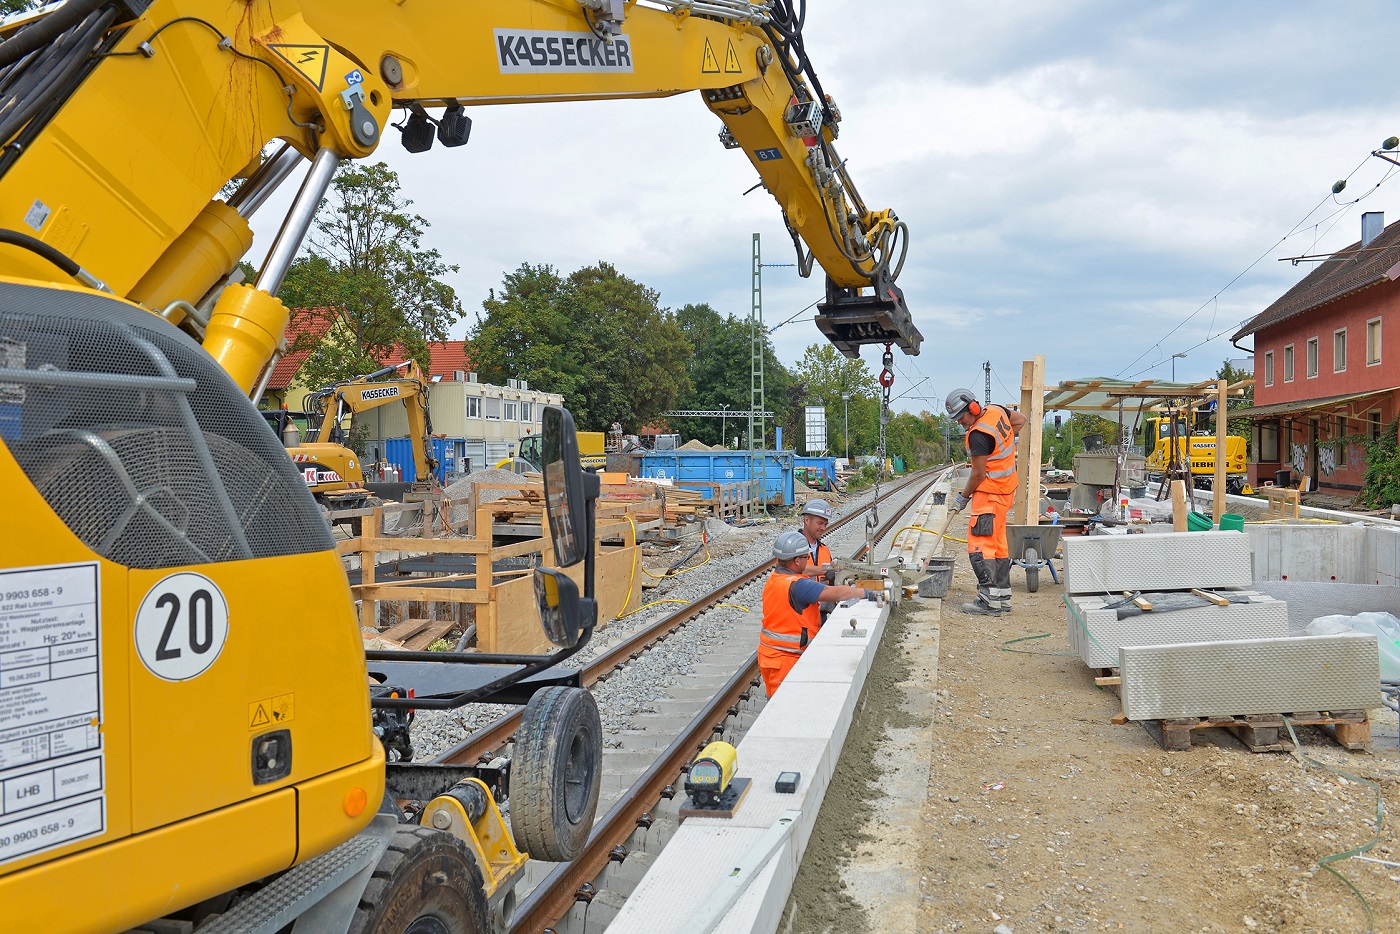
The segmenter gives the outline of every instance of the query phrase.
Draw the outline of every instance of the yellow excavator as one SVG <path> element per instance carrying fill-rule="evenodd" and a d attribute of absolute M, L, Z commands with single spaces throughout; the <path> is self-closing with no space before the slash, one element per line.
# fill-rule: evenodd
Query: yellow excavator
<path fill-rule="evenodd" d="M 1160 482 L 1164 476 L 1191 476 L 1193 486 L 1209 490 L 1214 484 L 1217 448 L 1215 432 L 1199 428 L 1193 431 L 1189 426 L 1197 420 L 1208 421 L 1211 413 L 1202 413 L 1194 419 L 1189 408 L 1184 416 L 1172 414 L 1144 419 L 1147 457 L 1145 464 L 1152 482 Z M 1226 480 L 1228 493 L 1252 494 L 1247 475 L 1247 440 L 1230 434 L 1226 439 Z"/>
<path fill-rule="evenodd" d="M 402 402 L 405 407 L 416 472 L 415 486 L 427 490 L 434 488 L 438 463 L 431 450 L 432 429 L 428 403 L 428 381 L 416 361 L 410 360 L 317 390 L 306 398 L 310 423 L 302 436 L 290 420 L 276 428 L 290 457 L 317 500 L 330 508 L 354 508 L 366 505 L 372 497 L 366 482 L 362 460 L 346 443 L 350 439 L 342 424 L 346 415 L 362 413 L 387 404 Z"/>
<path fill-rule="evenodd" d="M 538 655 L 365 653 L 344 568 L 311 493 L 253 406 L 285 346 L 288 312 L 275 297 L 341 161 L 371 156 L 398 108 L 400 140 L 409 151 L 467 143 L 470 105 L 664 96 L 693 91 L 722 122 L 722 145 L 743 151 L 783 213 L 805 275 L 819 263 L 828 282 L 817 325 L 847 355 L 877 343 L 917 353 L 920 339 L 897 285 L 908 233 L 892 211 L 867 208 L 834 146 L 841 116 L 806 56 L 801 0 L 503 0 L 490 4 L 416 0 L 72 0 L 0 20 L 0 478 L 9 494 L 0 549 L 0 773 L 0 895 L 7 930 L 118 932 L 161 919 L 160 930 L 484 931 L 505 922 L 525 859 L 570 860 L 586 840 L 597 803 L 601 730 L 592 698 L 562 661 L 588 642 L 594 624 L 592 518 L 598 480 L 581 472 L 571 417 L 556 406 L 545 409 L 543 470 L 554 566 L 534 571 L 537 608 L 554 652 Z M 507 769 L 412 762 L 412 712 L 489 700 L 526 706 Z M 300 167 L 299 190 L 253 282 L 244 284 L 236 266 L 253 244 L 248 218 Z M 583 564 L 583 590 L 561 569 Z M 509 790 L 509 828 L 496 804 Z M 411 822 L 399 801 L 420 802 Z"/>

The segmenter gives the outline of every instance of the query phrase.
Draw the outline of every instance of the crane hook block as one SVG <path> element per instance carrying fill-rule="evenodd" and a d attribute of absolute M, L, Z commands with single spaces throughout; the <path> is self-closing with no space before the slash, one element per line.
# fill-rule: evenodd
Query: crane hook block
<path fill-rule="evenodd" d="M 819 303 L 815 323 L 832 344 L 848 358 L 859 358 L 860 347 L 872 344 L 895 344 L 908 355 L 918 355 L 922 338 L 905 303 L 903 293 L 882 270 L 872 283 L 874 289 L 858 289 L 839 286 L 828 277 L 825 302 Z"/>

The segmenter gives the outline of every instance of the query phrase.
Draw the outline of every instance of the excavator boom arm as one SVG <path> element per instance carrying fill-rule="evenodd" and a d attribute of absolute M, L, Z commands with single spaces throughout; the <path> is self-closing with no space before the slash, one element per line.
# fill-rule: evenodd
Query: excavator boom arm
<path fill-rule="evenodd" d="M 657 97 L 697 91 L 724 123 L 723 143 L 744 150 L 782 210 L 805 269 L 819 263 L 827 275 L 826 316 L 865 319 L 822 328 L 849 354 L 863 343 L 893 341 L 912 354 L 920 341 L 896 285 L 904 228 L 892 211 L 866 208 L 833 146 L 840 114 L 821 92 L 788 27 L 773 19 L 780 3 L 592 0 L 502 0 L 482 9 L 446 0 L 275 0 L 233 5 L 212 0 L 74 0 L 14 31 L 0 57 L 12 98 L 0 131 L 9 144 L 0 155 L 0 211 L 29 243 L 0 242 L 0 275 L 103 285 L 193 332 L 246 392 L 260 389 L 258 377 L 282 351 L 287 312 L 273 298 L 340 160 L 368 157 L 379 146 L 394 106 L 407 107 L 405 145 L 463 144 L 469 131 L 465 104 Z M 252 245 L 249 218 L 302 159 L 314 159 L 298 197 L 254 284 L 238 284 L 235 266 Z M 44 29 L 43 57 L 24 56 L 27 32 Z M 280 138 L 288 147 L 260 166 L 264 147 Z M 226 201 L 215 197 L 233 177 L 247 179 Z"/>

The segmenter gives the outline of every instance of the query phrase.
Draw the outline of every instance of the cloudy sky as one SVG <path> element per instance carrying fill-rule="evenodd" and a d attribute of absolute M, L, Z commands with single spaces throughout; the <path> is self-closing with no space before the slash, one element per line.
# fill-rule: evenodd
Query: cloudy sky
<path fill-rule="evenodd" d="M 1050 380 L 1097 375 L 1169 376 L 1173 352 L 1179 379 L 1209 377 L 1226 357 L 1243 356 L 1227 342 L 1236 324 L 1258 312 L 1310 269 L 1275 259 L 1341 248 L 1359 237 L 1361 211 L 1382 211 L 1400 221 L 1400 181 L 1393 177 L 1356 205 L 1393 167 L 1367 155 L 1400 128 L 1400 99 L 1386 88 L 1400 8 L 1385 3 L 1175 3 L 810 0 L 806 28 L 807 53 L 845 116 L 838 147 L 869 206 L 892 208 L 911 228 L 913 244 L 900 282 L 925 340 L 921 356 L 897 359 L 899 407 L 924 408 L 960 384 L 981 390 L 981 361 L 991 360 L 997 398 L 1016 388 L 1022 359 L 1043 352 Z M 720 147 L 717 121 L 693 94 L 659 100 L 475 108 L 471 141 L 465 148 L 408 156 L 389 132 L 381 152 L 432 227 L 430 242 L 462 268 L 451 280 L 473 321 L 488 290 L 522 262 L 548 263 L 566 272 L 603 259 L 659 291 L 666 306 L 705 301 L 724 313 L 748 314 L 751 234 L 762 234 L 765 262 L 793 261 L 777 205 L 761 190 L 742 195 L 758 178 L 743 154 Z M 822 296 L 820 273 L 805 281 L 788 268 L 772 268 L 764 274 L 765 321 L 775 325 Z M 780 358 L 790 364 L 822 336 L 801 317 L 772 334 Z M 269 241 L 278 205 L 270 203 L 256 225 L 262 245 Z M 1331 182 L 1350 176 L 1346 192 L 1333 199 Z"/>

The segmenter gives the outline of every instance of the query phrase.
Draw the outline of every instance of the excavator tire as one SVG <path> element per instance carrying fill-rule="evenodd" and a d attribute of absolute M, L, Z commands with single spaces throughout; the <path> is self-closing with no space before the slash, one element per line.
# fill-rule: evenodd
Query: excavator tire
<path fill-rule="evenodd" d="M 481 872 L 468 846 L 454 835 L 420 826 L 405 826 L 398 830 L 367 884 L 349 929 L 349 934 L 490 934 L 491 928 Z"/>
<path fill-rule="evenodd" d="M 537 691 L 530 699 L 516 733 L 515 748 L 511 763 L 510 802 L 512 833 L 517 846 L 532 858 L 564 863 L 576 857 L 582 850 L 592 828 L 600 791 L 602 746 L 601 725 L 595 701 L 587 689 L 556 686 Z"/>

